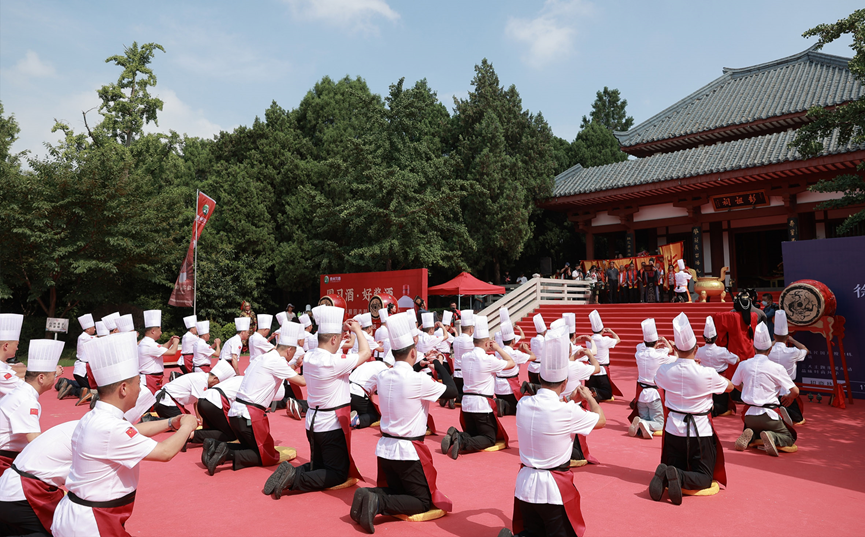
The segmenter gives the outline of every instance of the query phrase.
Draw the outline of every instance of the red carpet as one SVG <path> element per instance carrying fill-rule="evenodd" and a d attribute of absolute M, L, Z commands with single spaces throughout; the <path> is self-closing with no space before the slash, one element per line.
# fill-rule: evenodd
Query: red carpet
<path fill-rule="evenodd" d="M 862 525 L 855 513 L 865 502 L 865 432 L 865 402 L 859 401 L 844 411 L 828 407 L 825 400 L 822 405 L 806 403 L 807 424 L 799 429 L 799 453 L 772 458 L 760 451 L 736 452 L 732 446 L 742 427 L 739 417 L 720 418 L 715 421 L 725 449 L 729 487 L 713 497 L 686 497 L 681 506 L 674 506 L 665 498 L 659 504 L 648 499 L 647 486 L 660 456 L 660 439 L 648 440 L 627 437 L 627 400 L 603 404 L 609 424 L 589 437 L 592 452 L 603 464 L 574 469 L 589 537 L 636 535 L 643 537 L 680 535 L 759 536 L 819 534 L 837 536 L 863 535 Z M 200 463 L 200 448 L 193 448 L 168 463 L 142 462 L 140 485 L 134 512 L 126 527 L 132 535 L 161 536 L 321 536 L 365 534 L 348 516 L 353 489 L 296 495 L 275 501 L 259 492 L 273 469 L 255 468 L 234 472 L 227 465 L 209 478 Z M 426 438 L 434 454 L 440 488 L 453 500 L 455 512 L 432 522 L 412 523 L 379 516 L 376 535 L 417 535 L 496 536 L 501 527 L 510 525 L 514 483 L 519 464 L 515 417 L 504 417 L 504 422 L 513 440 L 510 450 L 464 455 L 455 462 L 439 452 L 440 435 Z M 297 447 L 300 462 L 306 462 L 309 452 L 302 423 L 279 413 L 270 416 L 276 444 Z M 375 481 L 374 446 L 380 435 L 377 427 L 354 432 L 353 454 L 370 487 Z M 54 390 L 42 396 L 44 428 L 82 416 L 87 408 L 74 406 L 74 398 L 58 401 Z M 441 432 L 458 423 L 458 409 L 453 411 L 434 405 L 433 415 Z M 634 395 L 635 368 L 615 368 L 617 382 L 628 397 Z"/>

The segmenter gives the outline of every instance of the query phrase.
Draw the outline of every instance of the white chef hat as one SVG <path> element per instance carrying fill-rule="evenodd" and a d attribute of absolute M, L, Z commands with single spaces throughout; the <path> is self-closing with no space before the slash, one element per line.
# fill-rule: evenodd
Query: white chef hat
<path fill-rule="evenodd" d="M 146 382 L 140 383 L 141 388 L 135 406 L 124 414 L 124 418 L 131 424 L 137 423 L 141 418 L 146 411 L 147 413 L 152 406 L 157 403 L 155 397 L 146 386 Z"/>
<path fill-rule="evenodd" d="M 120 317 L 120 315 L 117 311 L 101 318 L 103 322 L 109 330 L 109 331 L 113 331 L 117 328 L 116 323 L 116 319 Z"/>
<path fill-rule="evenodd" d="M 515 337 L 513 326 L 509 320 L 505 322 L 501 323 L 500 328 L 503 341 L 509 341 L 514 339 Z"/>
<path fill-rule="evenodd" d="M 53 372 L 55 371 L 64 347 L 64 342 L 50 339 L 35 339 L 30 341 L 28 352 L 27 372 Z"/>
<path fill-rule="evenodd" d="M 478 315 L 474 317 L 475 327 L 473 334 L 473 339 L 486 339 L 490 337 L 488 327 L 488 321 L 487 316 Z"/>
<path fill-rule="evenodd" d="M 503 332 L 499 331 L 494 334 L 494 339 L 495 341 L 500 347 L 504 345 L 503 342 L 503 338 L 502 333 Z"/>
<path fill-rule="evenodd" d="M 247 317 L 239 317 L 234 319 L 236 330 L 238 332 L 244 331 L 249 329 L 251 322 L 251 318 Z"/>
<path fill-rule="evenodd" d="M 414 344 L 413 328 L 411 319 L 415 315 L 410 312 L 404 312 L 389 316 L 387 323 L 387 328 L 389 335 L 389 339 L 391 348 L 400 351 Z"/>
<path fill-rule="evenodd" d="M 774 321 L 774 335 L 781 336 L 787 336 L 789 332 L 788 328 L 788 324 L 786 312 L 783 310 L 779 310 L 775 312 Z"/>
<path fill-rule="evenodd" d="M 543 334 L 546 330 L 546 326 L 542 316 L 540 313 L 534 316 L 533 319 L 534 326 L 536 331 L 539 335 Z"/>
<path fill-rule="evenodd" d="M 24 316 L 19 313 L 0 313 L 0 341 L 17 341 L 21 336 L 21 327 L 24 323 Z"/>
<path fill-rule="evenodd" d="M 643 341 L 649 343 L 658 341 L 658 335 L 654 318 L 650 318 L 642 321 L 641 324 L 643 336 Z"/>
<path fill-rule="evenodd" d="M 563 381 L 567 379 L 569 370 L 570 343 L 566 330 L 557 329 L 548 331 L 544 338 L 543 353 L 543 358 L 541 359 L 540 376 L 543 381 L 550 383 L 554 383 Z"/>
<path fill-rule="evenodd" d="M 432 328 L 435 324 L 435 314 L 431 312 L 427 312 L 421 314 L 422 320 L 422 326 L 424 329 L 428 328 Z"/>
<path fill-rule="evenodd" d="M 279 336 L 279 345 L 301 347 L 303 338 L 303 329 L 301 325 L 297 323 L 287 323 L 280 329 Z"/>
<path fill-rule="evenodd" d="M 304 314 L 300 316 L 299 315 L 299 320 L 302 326 L 305 328 L 312 325 L 312 321 L 309 316 L 310 315 Z"/>
<path fill-rule="evenodd" d="M 387 322 L 388 318 L 388 311 L 386 307 L 378 310 L 379 320 L 383 323 Z"/>
<path fill-rule="evenodd" d="M 206 320 L 200 321 L 195 324 L 199 336 L 201 336 L 209 334 L 209 329 L 210 323 Z"/>
<path fill-rule="evenodd" d="M 603 330 L 604 326 L 602 321 L 600 315 L 597 310 L 593 310 L 589 315 L 589 319 L 591 324 L 592 332 L 600 332 Z"/>
<path fill-rule="evenodd" d="M 89 344 L 93 346 L 90 362 L 97 386 L 104 386 L 139 376 L 138 351 L 136 337 L 133 332 L 123 332 L 96 339 Z"/>
<path fill-rule="evenodd" d="M 769 333 L 768 328 L 764 322 L 760 322 L 755 332 L 754 339 L 754 347 L 759 351 L 764 351 L 770 349 L 773 343 L 772 338 Z"/>
<path fill-rule="evenodd" d="M 88 313 L 78 317 L 78 321 L 82 329 L 82 331 L 95 326 L 93 315 Z"/>
<path fill-rule="evenodd" d="M 259 314 L 257 317 L 258 320 L 257 329 L 270 329 L 272 324 L 273 319 L 273 315 L 267 314 Z"/>
<path fill-rule="evenodd" d="M 393 366 L 395 363 L 395 359 L 394 357 L 391 349 L 388 349 L 383 359 L 383 362 L 388 365 Z"/>
<path fill-rule="evenodd" d="M 499 311 L 500 320 L 500 324 L 502 324 L 510 321 L 509 312 L 507 307 L 501 307 Z"/>
<path fill-rule="evenodd" d="M 560 318 L 551 323 L 549 330 L 556 330 L 560 329 L 564 331 L 568 330 L 567 329 L 567 325 L 564 319 Z"/>
<path fill-rule="evenodd" d="M 135 332 L 133 316 L 131 314 L 127 314 L 118 317 L 115 321 L 115 325 L 119 332 Z"/>
<path fill-rule="evenodd" d="M 161 310 L 147 310 L 143 312 L 144 318 L 144 325 L 145 329 L 155 327 L 161 327 Z"/>
<path fill-rule="evenodd" d="M 210 373 L 217 377 L 220 383 L 235 376 L 236 372 L 228 360 L 218 360 L 211 370 Z"/>
<path fill-rule="evenodd" d="M 338 334 L 342 332 L 343 321 L 344 317 L 344 308 L 332 306 L 318 305 L 312 311 L 319 329 L 318 332 L 321 334 Z"/>
<path fill-rule="evenodd" d="M 475 318 L 473 310 L 469 309 L 460 311 L 461 317 L 461 326 L 475 326 Z"/>
<path fill-rule="evenodd" d="M 417 316 L 412 312 L 406 312 L 408 313 L 412 313 L 409 317 L 410 317 L 410 321 L 413 327 L 416 328 L 417 328 L 418 324 Z"/>
<path fill-rule="evenodd" d="M 544 342 L 543 336 L 539 338 L 533 338 L 530 342 L 530 346 L 531 352 L 535 354 L 538 364 L 543 358 L 543 340 Z"/>
<path fill-rule="evenodd" d="M 367 328 L 373 326 L 372 315 L 369 311 L 358 316 L 358 321 L 360 324 L 361 328 Z"/>
<path fill-rule="evenodd" d="M 568 329 L 568 334 L 574 334 L 576 330 L 575 331 L 576 326 L 575 317 L 575 313 L 571 312 L 565 312 L 562 316 Z"/>
<path fill-rule="evenodd" d="M 442 324 L 446 325 L 448 326 L 452 324 L 453 314 L 451 311 L 448 310 L 443 312 L 442 319 Z"/>
<path fill-rule="evenodd" d="M 195 327 L 197 328 L 197 319 L 196 315 L 191 315 L 183 318 L 184 325 L 188 329 Z"/>
<path fill-rule="evenodd" d="M 694 334 L 688 318 L 684 313 L 680 313 L 673 321 L 673 327 L 675 343 L 678 350 L 684 352 L 689 351 L 696 346 L 696 338 Z"/>
<path fill-rule="evenodd" d="M 444 332 L 441 327 L 434 330 L 434 336 L 438 338 L 438 337 L 442 337 L 444 336 Z"/>
<path fill-rule="evenodd" d="M 706 338 L 712 338 L 717 336 L 717 332 L 712 316 L 707 316 L 706 319 L 703 335 Z"/>
<path fill-rule="evenodd" d="M 98 321 L 95 323 L 96 333 L 97 337 L 103 337 L 109 335 L 110 331 L 106 325 L 103 321 Z"/>
<path fill-rule="evenodd" d="M 287 313 L 285 311 L 281 311 L 277 313 L 275 317 L 280 326 L 282 326 L 288 319 Z"/>
<path fill-rule="evenodd" d="M 678 261 L 677 259 L 677 265 L 679 269 L 680 270 L 684 271 L 685 269 L 685 263 L 683 259 L 679 259 Z"/>

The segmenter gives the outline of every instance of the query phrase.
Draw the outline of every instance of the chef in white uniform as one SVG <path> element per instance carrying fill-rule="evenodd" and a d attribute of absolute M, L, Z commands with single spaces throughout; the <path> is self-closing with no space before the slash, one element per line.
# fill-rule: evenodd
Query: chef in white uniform
<path fill-rule="evenodd" d="M 248 342 L 250 364 L 252 364 L 257 358 L 273 349 L 274 345 L 269 342 L 267 337 L 269 334 L 273 319 L 273 315 L 265 314 L 259 314 L 257 317 L 258 322 L 257 327 L 257 331 L 250 335 Z"/>
<path fill-rule="evenodd" d="M 298 318 L 304 330 L 303 339 L 303 351 L 308 352 L 316 348 L 318 344 L 316 335 L 312 333 L 313 324 L 308 314 L 305 313 Z"/>
<path fill-rule="evenodd" d="M 183 317 L 184 326 L 188 329 L 181 338 L 181 368 L 184 373 L 188 373 L 193 371 L 193 360 L 195 345 L 199 335 L 197 328 L 197 317 L 194 315 Z"/>
<path fill-rule="evenodd" d="M 542 315 L 539 313 L 533 316 L 533 322 L 537 335 L 530 340 L 530 348 L 532 352 L 537 358 L 537 360 L 530 362 L 527 367 L 528 379 L 528 384 L 540 385 L 540 364 L 543 354 L 543 349 L 544 335 L 547 329 Z M 523 392 L 527 393 L 524 386 Z"/>
<path fill-rule="evenodd" d="M 197 372 L 210 372 L 212 367 L 211 357 L 220 352 L 220 339 L 216 338 L 213 346 L 209 345 L 210 336 L 209 329 L 210 321 L 201 321 L 196 323 L 196 331 L 198 335 L 193 348 L 192 366 L 192 371 Z"/>
<path fill-rule="evenodd" d="M 192 405 L 197 419 L 201 422 L 201 416 L 198 411 L 197 404 L 207 390 L 235 375 L 234 371 L 226 361 L 220 361 L 209 373 L 201 372 L 193 372 L 179 377 L 168 383 L 155 395 L 156 401 L 155 409 L 158 416 L 165 419 L 184 414 L 190 414 L 187 405 Z"/>
<path fill-rule="evenodd" d="M 73 367 L 73 381 L 61 377 L 58 381 L 58 399 L 62 399 L 68 395 L 80 395 L 82 389 L 87 390 L 89 387 L 86 370 L 87 363 L 84 359 L 84 354 L 83 350 L 86 343 L 96 338 L 95 321 L 90 313 L 78 317 L 78 321 L 83 331 L 77 338 L 76 353 L 76 361 Z"/>
<path fill-rule="evenodd" d="M 154 395 L 163 386 L 164 378 L 164 366 L 163 355 L 167 354 L 172 355 L 176 353 L 180 340 L 179 336 L 172 336 L 167 346 L 158 345 L 156 341 L 162 336 L 161 323 L 161 310 L 148 310 L 144 312 L 145 330 L 145 336 L 138 344 L 140 373 L 145 376 L 146 385 Z M 125 332 L 123 325 L 118 324 L 118 328 Z M 125 320 L 126 316 L 122 316 L 118 321 Z"/>
<path fill-rule="evenodd" d="M 688 283 L 691 278 L 691 274 L 685 270 L 685 262 L 680 258 L 677 262 L 677 267 L 678 269 L 674 276 L 675 285 L 674 292 L 676 293 L 677 297 L 680 302 L 689 302 L 688 291 Z"/>
<path fill-rule="evenodd" d="M 368 392 L 366 386 L 369 380 L 380 372 L 393 366 L 394 362 L 393 356 L 391 352 L 383 361 L 374 360 L 368 361 L 355 368 L 349 376 L 351 399 L 351 427 L 355 429 L 361 429 L 369 426 L 380 419 L 380 415 L 371 399 L 374 390 Z"/>
<path fill-rule="evenodd" d="M 712 316 L 707 316 L 703 334 L 705 345 L 697 349 L 696 358 L 701 365 L 715 369 L 722 377 L 729 366 L 738 363 L 739 357 L 724 347 L 716 345 L 717 333 Z M 732 415 L 734 406 L 728 393 L 713 394 L 713 402 L 712 417 Z"/>
<path fill-rule="evenodd" d="M 600 371 L 594 375 L 586 382 L 586 386 L 591 389 L 597 401 L 610 401 L 616 393 L 609 375 L 610 358 L 609 350 L 614 347 L 621 341 L 618 335 L 612 330 L 605 327 L 597 310 L 593 310 L 589 316 L 591 327 L 593 332 L 592 341 L 595 347 L 595 357 L 601 367 Z"/>
<path fill-rule="evenodd" d="M 455 402 L 460 403 L 462 398 L 464 383 L 461 361 L 464 354 L 470 352 L 474 349 L 473 337 L 474 327 L 474 311 L 470 309 L 468 310 L 461 310 L 461 334 L 455 338 L 452 346 L 453 350 L 454 380 L 458 390 L 458 395 Z"/>
<path fill-rule="evenodd" d="M 125 419 L 124 413 L 135 407 L 141 389 L 136 338 L 135 333 L 121 333 L 98 339 L 92 344 L 97 346 L 90 362 L 100 393 L 95 407 L 80 420 L 72 435 L 72 465 L 65 483 L 68 493 L 57 506 L 51 530 L 55 537 L 124 535 L 125 522 L 132 513 L 139 476 L 139 463 L 144 459 L 166 462 L 177 454 L 197 425 L 196 419 L 191 415 L 133 425 Z M 148 437 L 166 431 L 177 432 L 159 443 Z"/>
<path fill-rule="evenodd" d="M 783 366 L 786 370 L 791 381 L 795 382 L 797 371 L 797 363 L 803 361 L 810 351 L 802 344 L 789 336 L 787 316 L 785 311 L 780 310 L 775 313 L 774 324 L 774 343 L 768 355 L 768 359 Z M 792 421 L 796 424 L 805 423 L 801 407 L 803 403 L 801 397 L 797 397 L 788 404 L 784 405 Z M 783 396 L 788 395 L 787 389 L 783 389 L 779 395 Z"/>
<path fill-rule="evenodd" d="M 631 421 L 628 431 L 629 436 L 640 436 L 645 439 L 653 440 L 653 432 L 664 430 L 664 415 L 663 404 L 655 382 L 655 376 L 661 365 L 677 361 L 677 356 L 672 350 L 666 339 L 658 336 L 655 320 L 650 318 L 642 321 L 641 325 L 644 341 L 636 346 L 635 359 L 638 369 L 638 394 L 635 399 L 633 411 L 629 417 Z"/>
<path fill-rule="evenodd" d="M 23 364 L 8 365 L 8 360 L 15 357 L 18 347 L 18 342 L 23 321 L 23 314 L 0 314 L 0 399 L 15 389 L 23 380 L 26 368 Z"/>
<path fill-rule="evenodd" d="M 250 317 L 240 317 L 234 319 L 235 324 L 236 334 L 227 340 L 223 345 L 218 359 L 230 361 L 237 374 L 240 374 L 239 367 L 239 358 L 243 344 L 249 337 Z"/>
<path fill-rule="evenodd" d="M 500 323 L 500 331 L 503 349 L 512 359 L 514 366 L 503 370 L 496 373 L 495 386 L 495 391 L 498 416 L 515 415 L 518 401 L 517 394 L 523 395 L 517 390 L 513 388 L 519 385 L 518 381 L 521 364 L 534 362 L 538 357 L 523 343 L 519 350 L 514 348 L 515 336 L 512 323 L 509 319 Z M 495 353 L 498 358 L 503 359 L 502 355 Z"/>

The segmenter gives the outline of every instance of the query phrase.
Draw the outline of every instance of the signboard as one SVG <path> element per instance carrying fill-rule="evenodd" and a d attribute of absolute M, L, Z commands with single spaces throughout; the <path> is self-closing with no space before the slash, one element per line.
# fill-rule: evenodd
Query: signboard
<path fill-rule="evenodd" d="M 68 333 L 69 319 L 61 318 L 47 318 L 45 331 L 49 332 L 53 332 Z"/>
<path fill-rule="evenodd" d="M 346 313 L 349 317 L 369 311 L 369 304 L 372 297 L 377 294 L 384 293 L 392 295 L 397 298 L 400 310 L 413 307 L 414 296 L 420 296 L 423 300 L 427 301 L 428 275 L 427 269 L 413 269 L 409 270 L 340 274 L 329 274 L 320 276 L 320 297 L 329 294 L 335 294 L 342 297 L 346 302 Z"/>
<path fill-rule="evenodd" d="M 712 205 L 715 211 L 721 211 L 742 208 L 748 208 L 766 206 L 770 204 L 768 195 L 762 190 L 716 196 L 711 197 Z"/>
<path fill-rule="evenodd" d="M 865 398 L 865 271 L 861 270 L 865 262 L 865 236 L 856 237 L 788 242 L 782 243 L 785 281 L 787 285 L 802 279 L 814 279 L 826 285 L 834 293 L 837 303 L 836 314 L 846 318 L 844 345 L 852 395 L 856 398 Z M 798 331 L 793 336 L 810 350 L 810 354 L 797 367 L 797 381 L 812 384 L 832 384 L 826 341 L 821 335 Z M 835 339 L 833 343 L 837 378 L 843 380 L 843 370 Z"/>

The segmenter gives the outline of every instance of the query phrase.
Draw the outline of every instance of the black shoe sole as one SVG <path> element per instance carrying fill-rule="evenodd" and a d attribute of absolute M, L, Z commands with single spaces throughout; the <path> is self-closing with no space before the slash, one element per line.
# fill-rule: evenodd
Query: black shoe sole
<path fill-rule="evenodd" d="M 360 488 L 355 492 L 350 511 L 350 517 L 354 522 L 359 523 L 361 513 L 369 493 L 366 488 Z"/>
<path fill-rule="evenodd" d="M 665 480 L 667 468 L 666 464 L 659 464 L 649 485 L 649 493 L 652 500 L 657 501 L 661 501 L 665 487 Z"/>
<path fill-rule="evenodd" d="M 278 466 L 276 470 L 267 479 L 263 489 L 262 493 L 266 495 L 271 495 L 275 491 L 278 484 L 281 480 L 286 470 L 287 470 L 284 465 L 290 464 L 286 461 Z"/>
<path fill-rule="evenodd" d="M 682 501 L 682 491 L 681 484 L 679 481 L 678 471 L 673 467 L 668 466 L 666 472 L 668 494 L 672 503 L 675 505 L 681 505 Z"/>
<path fill-rule="evenodd" d="M 454 436 L 450 447 L 447 453 L 450 458 L 454 460 L 458 459 L 460 447 L 461 442 L 459 436 Z"/>
<path fill-rule="evenodd" d="M 279 477 L 275 484 L 275 488 L 271 494 L 271 497 L 276 500 L 280 499 L 281 496 L 284 491 L 290 489 L 297 475 L 295 467 L 286 461 L 280 465 L 282 466 L 284 463 L 283 472 Z"/>
<path fill-rule="evenodd" d="M 361 510 L 360 510 L 358 523 L 365 531 L 371 534 L 375 533 L 374 522 L 375 516 L 377 515 L 380 504 L 378 496 L 374 494 L 367 494 L 367 496 L 363 503 Z"/>

